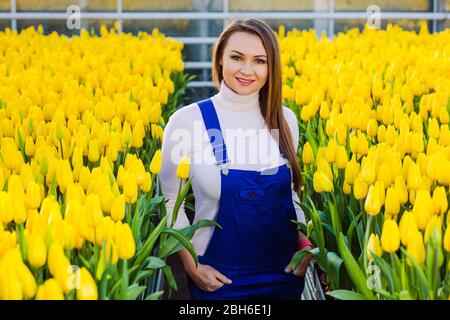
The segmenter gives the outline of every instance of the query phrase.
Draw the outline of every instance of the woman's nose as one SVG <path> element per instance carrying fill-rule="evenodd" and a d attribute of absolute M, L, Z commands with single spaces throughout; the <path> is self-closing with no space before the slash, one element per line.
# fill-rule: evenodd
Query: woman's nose
<path fill-rule="evenodd" d="M 252 72 L 252 67 L 251 69 L 250 63 L 244 63 L 242 67 L 241 68 L 240 72 L 243 74 L 251 74 Z"/>

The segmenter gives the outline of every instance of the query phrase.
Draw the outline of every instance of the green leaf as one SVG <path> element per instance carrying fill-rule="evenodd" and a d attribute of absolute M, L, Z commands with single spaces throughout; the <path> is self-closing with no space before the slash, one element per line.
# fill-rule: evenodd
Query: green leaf
<path fill-rule="evenodd" d="M 315 134 L 312 129 L 312 123 L 310 120 L 307 125 L 306 135 L 308 140 L 310 144 L 314 154 L 316 155 L 318 151 L 318 144 L 315 138 Z"/>
<path fill-rule="evenodd" d="M 139 232 L 141 227 L 142 221 L 140 213 L 140 208 L 141 208 L 144 197 L 142 194 L 136 204 L 134 212 L 132 219 L 132 222 L 131 227 L 134 238 L 135 239 L 140 239 L 141 237 L 140 238 Z"/>
<path fill-rule="evenodd" d="M 329 265 L 328 274 L 332 288 L 339 288 L 340 278 L 340 268 L 343 262 L 343 259 L 336 254 L 336 253 L 332 251 L 328 251 L 327 255 L 328 265 Z"/>
<path fill-rule="evenodd" d="M 170 267 L 166 265 L 162 269 L 163 271 L 169 287 L 175 290 L 178 290 L 177 284 L 174 276 L 172 272 Z"/>
<path fill-rule="evenodd" d="M 325 293 L 337 299 L 342 300 L 366 300 L 366 298 L 362 295 L 356 292 L 348 290 L 335 290 L 333 291 Z"/>
<path fill-rule="evenodd" d="M 289 263 L 292 270 L 295 270 L 301 263 L 306 256 L 310 255 L 310 250 L 306 249 L 302 249 L 294 254 L 294 255 L 291 259 L 290 263 Z"/>
<path fill-rule="evenodd" d="M 127 290 L 129 282 L 128 279 L 129 281 L 128 275 L 127 260 L 122 260 L 122 270 L 121 283 L 121 287 L 120 294 L 121 300 L 125 300 L 127 296 Z"/>
<path fill-rule="evenodd" d="M 326 257 L 325 241 L 324 236 L 322 223 L 314 204 L 314 203 L 308 195 L 307 198 L 310 204 L 309 210 L 311 214 L 311 218 L 313 225 L 313 229 L 317 236 L 317 244 L 316 244 L 319 248 L 319 254 L 317 257 L 317 261 L 320 266 L 326 273 L 328 269 L 328 265 Z"/>
<path fill-rule="evenodd" d="M 372 254 L 372 257 L 375 263 L 380 269 L 381 273 L 386 280 L 388 284 L 389 288 L 391 292 L 399 292 L 400 290 L 400 282 L 396 283 L 396 280 L 394 279 L 395 273 L 394 269 L 387 263 L 384 259 Z"/>
<path fill-rule="evenodd" d="M 154 274 L 155 270 L 156 269 L 145 269 L 147 270 L 142 270 L 138 272 L 134 281 L 137 283 L 138 282 L 144 279 L 148 279 Z"/>
<path fill-rule="evenodd" d="M 137 300 L 138 297 L 145 291 L 146 287 L 144 286 L 139 286 L 138 284 L 134 284 L 128 288 L 126 296 L 127 296 L 127 300 Z"/>
<path fill-rule="evenodd" d="M 413 265 L 414 270 L 415 270 L 418 277 L 416 278 L 418 279 L 421 291 L 420 293 L 422 299 L 428 299 L 430 294 L 430 289 L 428 281 L 426 276 L 423 270 L 419 264 L 417 262 L 414 257 L 411 256 L 405 249 L 401 247 L 401 252 L 409 258 Z"/>
<path fill-rule="evenodd" d="M 167 228 L 163 229 L 161 233 L 163 234 L 167 234 L 171 235 L 177 239 L 191 254 L 194 259 L 197 267 L 198 263 L 198 258 L 192 245 L 188 239 L 178 230 L 174 229 Z"/>
<path fill-rule="evenodd" d="M 192 179 L 192 177 L 190 177 L 185 184 L 178 195 L 175 203 L 173 211 L 172 220 L 170 225 L 172 228 L 177 219 L 178 213 L 182 203 L 187 194 L 189 190 Z"/>
<path fill-rule="evenodd" d="M 176 238 L 170 236 L 162 246 L 159 252 L 158 256 L 163 259 L 179 251 L 183 246 Z M 189 241 L 197 230 L 203 227 L 216 226 L 220 228 L 222 227 L 214 221 L 203 219 L 194 224 L 179 230 Z"/>
<path fill-rule="evenodd" d="M 133 264 L 135 266 L 141 266 L 143 261 L 149 256 L 152 249 L 156 241 L 160 235 L 162 230 L 165 228 L 167 221 L 168 216 L 166 215 L 159 223 L 155 229 L 152 232 L 148 238 L 145 242 L 141 249 L 137 254 L 137 257 Z"/>
<path fill-rule="evenodd" d="M 345 242 L 344 237 L 341 232 L 338 237 L 338 247 L 345 265 L 348 273 L 350 277 L 358 292 L 362 294 L 366 298 L 372 300 L 375 298 L 372 292 L 367 286 L 366 278 L 363 272 L 358 265 L 352 254 L 348 248 Z"/>
<path fill-rule="evenodd" d="M 146 300 L 158 300 L 164 293 L 164 291 L 159 291 L 155 292 L 149 295 L 144 299 Z"/>
<path fill-rule="evenodd" d="M 146 260 L 147 263 L 146 268 L 151 269 L 156 269 L 161 268 L 166 265 L 166 262 L 159 258 L 154 256 L 152 256 L 147 259 Z"/>

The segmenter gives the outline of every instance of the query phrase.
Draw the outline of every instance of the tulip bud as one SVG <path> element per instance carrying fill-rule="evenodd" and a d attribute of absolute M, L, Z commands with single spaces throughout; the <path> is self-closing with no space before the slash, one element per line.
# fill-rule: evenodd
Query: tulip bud
<path fill-rule="evenodd" d="M 400 244 L 400 235 L 398 227 L 396 221 L 395 221 L 391 219 L 386 219 L 384 222 L 382 231 L 381 242 L 382 249 L 387 252 L 390 253 L 396 252 L 399 248 Z"/>
<path fill-rule="evenodd" d="M 434 206 L 434 213 L 437 214 L 442 214 L 446 212 L 448 208 L 448 202 L 446 192 L 444 187 L 440 186 L 436 187 L 433 193 L 433 197 L 432 198 Z"/>
<path fill-rule="evenodd" d="M 365 201 L 365 205 L 364 207 L 366 212 L 371 215 L 376 215 L 380 212 L 381 206 L 381 204 L 380 191 L 378 187 L 374 185 L 371 185 L 368 192 L 367 197 Z"/>
<path fill-rule="evenodd" d="M 35 183 L 36 182 L 31 182 L 32 183 L 29 183 L 27 189 L 26 187 L 25 203 L 28 209 L 37 209 L 40 207 L 41 201 L 41 192 L 39 184 Z"/>
<path fill-rule="evenodd" d="M 161 150 L 157 149 L 152 159 L 150 166 L 150 172 L 153 174 L 157 174 L 160 172 L 162 163 L 162 155 Z"/>
<path fill-rule="evenodd" d="M 396 215 L 399 213 L 400 209 L 400 203 L 398 194 L 394 187 L 389 187 L 386 194 L 385 205 L 385 213 L 391 215 Z"/>
<path fill-rule="evenodd" d="M 368 185 L 361 177 L 357 177 L 354 182 L 354 188 L 353 186 L 354 195 L 355 199 L 359 200 L 363 200 L 367 195 L 368 189 Z"/>
<path fill-rule="evenodd" d="M 415 217 L 413 213 L 409 211 L 406 211 L 402 216 L 401 220 L 400 221 L 399 232 L 400 230 L 401 241 L 404 246 L 408 246 L 409 240 L 413 233 L 419 230 L 417 226 L 417 223 Z"/>
<path fill-rule="evenodd" d="M 117 222 L 116 225 L 115 239 L 115 243 L 117 248 L 117 253 L 120 258 L 125 260 L 129 259 L 133 257 L 135 253 L 135 243 L 132 232 L 129 225 L 125 223 Z"/>
<path fill-rule="evenodd" d="M 345 169 L 348 161 L 346 150 L 343 146 L 338 146 L 336 150 L 336 166 L 340 169 Z"/>
<path fill-rule="evenodd" d="M 425 190 L 418 190 L 414 203 L 413 210 L 418 226 L 421 230 L 425 230 L 429 220 L 434 212 L 434 207 L 433 202 L 429 193 Z"/>
<path fill-rule="evenodd" d="M 43 284 L 38 287 L 36 295 L 36 300 L 64 300 L 64 296 L 60 286 L 56 280 L 57 279 L 51 278 L 47 280 L 43 283 Z"/>
<path fill-rule="evenodd" d="M 414 259 L 419 265 L 422 265 L 425 261 L 426 254 L 421 231 L 416 230 L 418 231 L 413 232 L 410 238 L 409 243 L 407 249 L 407 251 Z M 411 266 L 412 264 L 411 260 L 408 258 L 407 263 Z"/>
<path fill-rule="evenodd" d="M 367 132 L 370 137 L 372 138 L 376 136 L 377 134 L 378 127 L 377 122 L 375 119 L 370 119 L 368 122 L 367 128 Z"/>
<path fill-rule="evenodd" d="M 110 215 L 111 215 L 111 218 L 115 221 L 120 221 L 124 218 L 125 214 L 125 196 L 122 194 L 115 198 L 113 202 Z"/>
<path fill-rule="evenodd" d="M 88 157 L 89 161 L 93 163 L 97 162 L 98 161 L 100 157 L 100 153 L 98 143 L 96 140 L 92 140 L 89 142 Z"/>
<path fill-rule="evenodd" d="M 443 243 L 444 249 L 448 252 L 450 252 L 450 228 L 448 224 L 447 225 L 444 237 Z"/>
<path fill-rule="evenodd" d="M 321 171 L 317 171 L 316 173 L 315 171 L 313 178 L 313 182 L 314 190 L 319 193 L 324 192 L 332 192 L 333 190 L 333 184 L 327 176 L 326 174 L 325 174 Z"/>
<path fill-rule="evenodd" d="M 76 292 L 76 296 L 77 300 L 97 300 L 98 298 L 98 293 L 96 284 L 93 278 L 89 272 L 85 267 L 82 267 L 79 271 L 78 275 L 79 279 L 78 280 L 78 286 Z"/>
<path fill-rule="evenodd" d="M 367 255 L 369 260 L 373 259 L 372 258 L 372 254 L 374 254 L 379 257 L 382 255 L 382 249 L 380 243 L 380 241 L 378 235 L 372 233 L 368 241 L 367 248 Z"/>
<path fill-rule="evenodd" d="M 183 156 L 180 160 L 179 164 L 177 168 L 176 174 L 179 179 L 183 180 L 188 178 L 189 174 L 190 164 L 190 160 L 188 156 Z"/>
<path fill-rule="evenodd" d="M 307 141 L 304 145 L 303 147 L 302 156 L 303 163 L 306 165 L 309 165 L 314 162 L 314 156 L 313 151 L 309 142 Z"/>
<path fill-rule="evenodd" d="M 28 247 L 28 259 L 31 265 L 35 268 L 39 268 L 43 266 L 45 264 L 47 256 L 47 249 L 45 243 L 43 239 L 40 235 L 35 235 L 37 236 L 31 236 L 29 240 Z"/>

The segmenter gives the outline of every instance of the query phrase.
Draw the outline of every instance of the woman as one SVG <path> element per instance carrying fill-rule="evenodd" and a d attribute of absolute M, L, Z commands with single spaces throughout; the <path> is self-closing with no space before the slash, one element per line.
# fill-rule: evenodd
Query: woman
<path fill-rule="evenodd" d="M 300 170 L 296 156 L 299 137 L 296 115 L 289 109 L 282 106 L 280 54 L 277 40 L 273 31 L 266 23 L 257 19 L 233 20 L 221 34 L 213 49 L 212 77 L 220 91 L 215 96 L 180 109 L 171 116 L 165 128 L 162 151 L 163 163 L 160 175 L 164 194 L 168 200 L 168 213 L 172 211 L 180 183 L 174 174 L 181 155 L 188 155 L 191 160 L 192 187 L 195 199 L 195 222 L 202 219 L 215 220 L 222 228 L 209 227 L 198 230 L 191 240 L 199 259 L 198 268 L 186 249 L 182 249 L 179 254 L 188 278 L 192 299 L 300 299 L 304 284 L 304 276 L 310 257 L 306 258 L 296 270 L 290 270 L 289 263 L 294 253 L 301 247 L 311 248 L 311 244 L 291 220 L 305 221 L 303 212 L 295 201 L 299 201 L 297 192 L 300 182 Z M 178 229 L 190 225 L 185 213 L 181 210 L 174 227 Z"/>

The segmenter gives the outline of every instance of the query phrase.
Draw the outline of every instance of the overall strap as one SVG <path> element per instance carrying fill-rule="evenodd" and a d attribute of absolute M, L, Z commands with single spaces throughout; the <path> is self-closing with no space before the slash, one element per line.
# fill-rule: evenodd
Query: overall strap
<path fill-rule="evenodd" d="M 219 121 L 213 103 L 210 98 L 208 98 L 197 103 L 200 109 L 203 119 L 212 147 L 214 155 L 216 159 L 216 164 L 219 165 L 228 162 L 226 148 Z"/>

